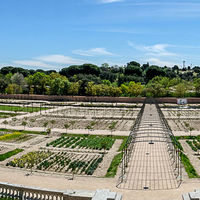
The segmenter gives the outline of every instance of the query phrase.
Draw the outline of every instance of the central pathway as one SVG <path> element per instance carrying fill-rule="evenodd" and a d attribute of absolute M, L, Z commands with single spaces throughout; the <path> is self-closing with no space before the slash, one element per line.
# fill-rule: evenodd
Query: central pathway
<path fill-rule="evenodd" d="M 172 158 L 169 153 L 168 149 L 169 149 L 167 142 L 167 137 L 165 134 L 156 106 L 153 104 L 146 104 L 144 110 L 139 127 L 136 133 L 136 137 L 134 143 L 134 147 L 129 160 L 125 175 L 124 180 L 119 186 L 119 188 L 123 189 L 142 190 L 146 189 L 153 190 L 159 189 L 161 190 L 166 189 L 170 189 L 178 187 L 178 183 L 173 171 L 172 162 L 173 162 Z"/>

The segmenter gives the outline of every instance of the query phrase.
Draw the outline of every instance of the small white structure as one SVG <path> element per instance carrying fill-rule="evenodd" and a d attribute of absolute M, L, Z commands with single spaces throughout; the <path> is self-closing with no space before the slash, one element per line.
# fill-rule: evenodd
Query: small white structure
<path fill-rule="evenodd" d="M 186 105 L 187 103 L 187 99 L 177 99 L 177 104 L 180 105 Z"/>

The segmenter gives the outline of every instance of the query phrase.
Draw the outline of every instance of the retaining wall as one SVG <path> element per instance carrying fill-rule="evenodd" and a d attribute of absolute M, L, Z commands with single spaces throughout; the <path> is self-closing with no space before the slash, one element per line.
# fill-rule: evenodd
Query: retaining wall
<path fill-rule="evenodd" d="M 47 95 L 37 95 L 19 94 L 0 94 L 0 99 L 8 99 L 35 100 L 54 101 L 68 101 L 87 102 L 98 102 L 123 103 L 142 103 L 145 101 L 146 97 L 133 97 L 135 98 L 127 97 L 107 97 L 87 96 L 67 96 Z M 164 97 L 162 98 L 155 98 L 158 103 L 168 103 L 177 104 L 177 98 L 173 97 Z M 187 98 L 188 102 L 188 103 L 192 104 L 199 103 L 200 105 L 200 98 Z"/>

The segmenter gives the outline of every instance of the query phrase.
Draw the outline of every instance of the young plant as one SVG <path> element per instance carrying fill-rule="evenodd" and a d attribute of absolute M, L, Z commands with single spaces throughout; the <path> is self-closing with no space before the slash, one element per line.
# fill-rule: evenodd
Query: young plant
<path fill-rule="evenodd" d="M 25 129 L 25 125 L 26 127 L 27 123 L 26 121 L 22 121 L 21 125 L 24 126 L 24 131 Z"/>
<path fill-rule="evenodd" d="M 46 131 L 48 136 L 51 134 L 51 129 L 49 127 Z"/>
<path fill-rule="evenodd" d="M 48 123 L 49 122 L 44 122 L 43 126 L 44 128 L 44 132 L 46 128 L 47 128 L 48 124 Z"/>
<path fill-rule="evenodd" d="M 66 128 L 66 134 L 68 129 L 71 125 L 67 123 L 66 123 L 65 125 L 64 123 L 65 130 Z"/>
<path fill-rule="evenodd" d="M 75 121 L 70 121 L 70 123 L 72 127 L 73 130 L 74 127 Z"/>
<path fill-rule="evenodd" d="M 49 121 L 51 122 L 53 128 L 53 124 L 54 125 L 56 121 L 54 120 Z"/>
<path fill-rule="evenodd" d="M 191 131 L 196 130 L 192 127 L 189 127 L 190 137 L 191 135 Z"/>
<path fill-rule="evenodd" d="M 89 130 L 93 130 L 92 129 L 91 125 L 88 125 L 84 128 L 88 130 L 88 134 L 89 134 Z"/>
<path fill-rule="evenodd" d="M 108 127 L 111 132 L 111 136 L 112 134 L 112 133 L 114 130 L 117 123 L 118 122 L 113 122 L 108 126 L 110 127 Z"/>
<path fill-rule="evenodd" d="M 4 120 L 3 123 L 5 125 L 5 129 L 8 123 L 8 121 L 6 120 Z"/>

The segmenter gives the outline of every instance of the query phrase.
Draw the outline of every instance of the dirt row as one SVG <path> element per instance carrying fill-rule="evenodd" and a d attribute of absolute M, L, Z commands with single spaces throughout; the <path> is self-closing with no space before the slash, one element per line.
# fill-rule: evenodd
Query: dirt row
<path fill-rule="evenodd" d="M 128 131 L 131 129 L 134 122 L 133 120 L 104 120 L 98 119 L 98 120 L 78 119 L 62 118 L 58 118 L 47 116 L 42 116 L 40 117 L 36 116 L 34 117 L 22 119 L 16 119 L 14 122 L 13 120 L 8 123 L 13 126 L 18 126 L 22 125 L 22 121 L 26 121 L 26 127 L 44 127 L 44 131 L 47 128 L 61 128 L 65 129 L 65 124 L 70 124 L 69 130 L 70 129 L 87 129 L 87 126 L 91 126 L 93 130 L 109 130 L 109 126 L 113 123 L 116 122 L 115 128 L 113 129 L 123 131 Z M 46 127 L 45 124 L 45 123 L 47 123 Z"/>

